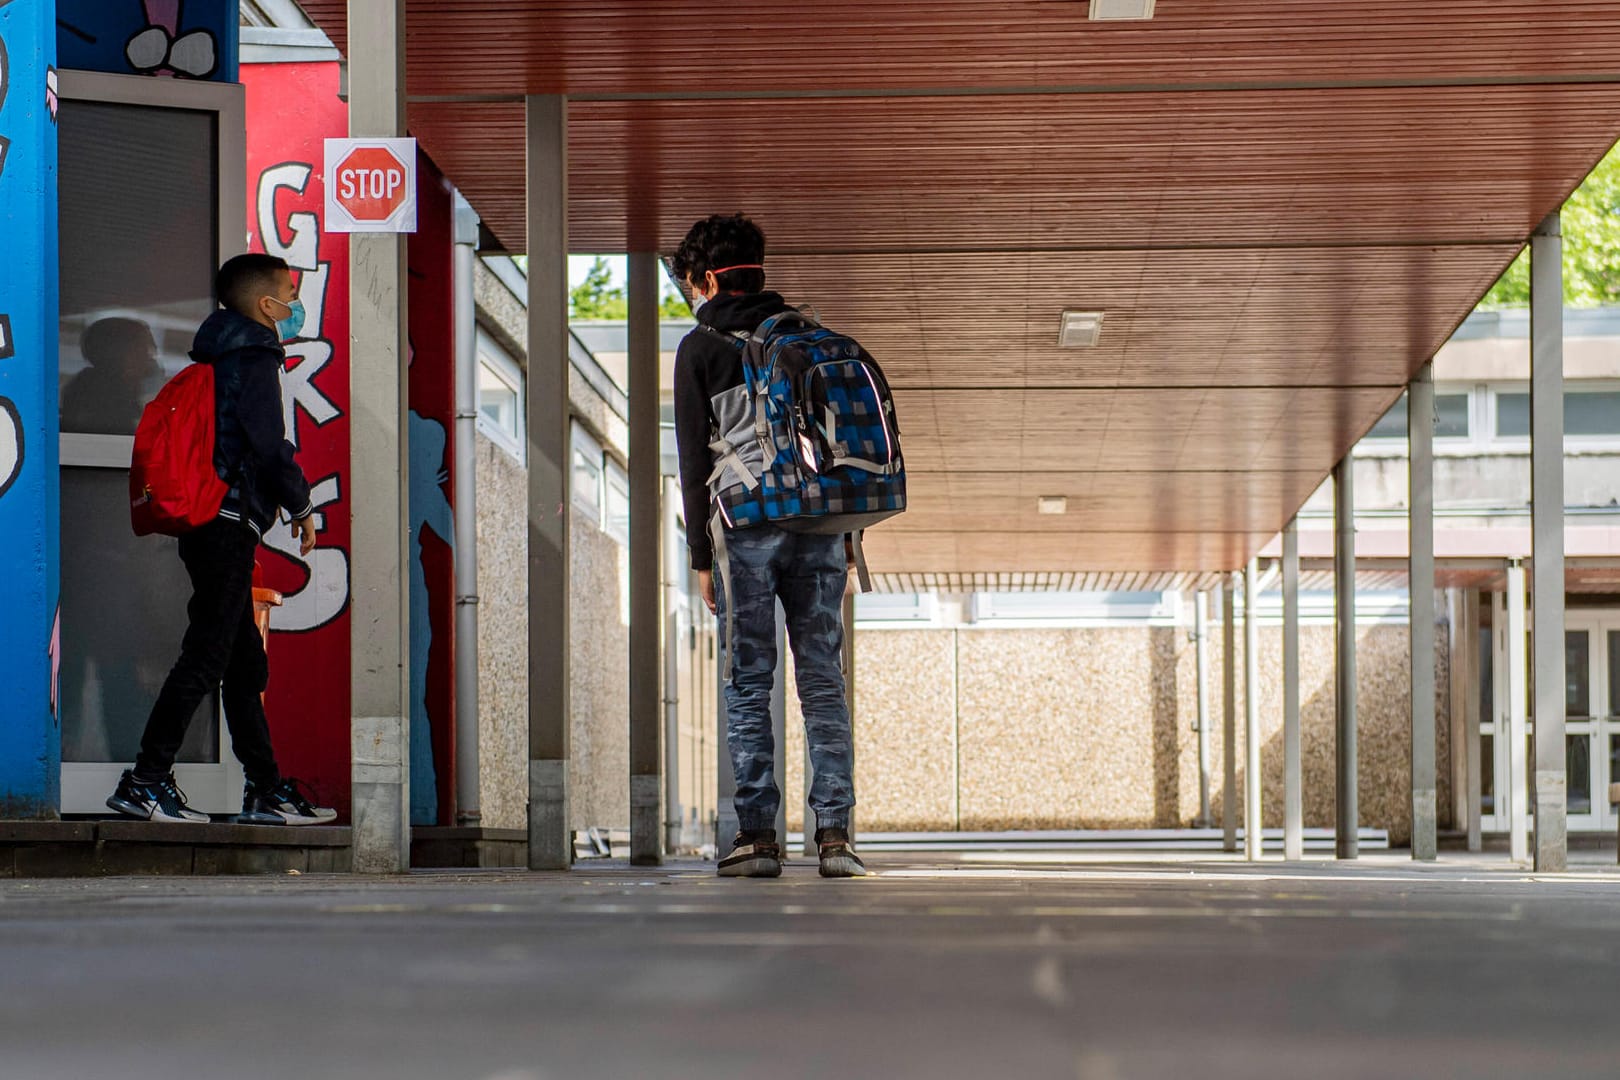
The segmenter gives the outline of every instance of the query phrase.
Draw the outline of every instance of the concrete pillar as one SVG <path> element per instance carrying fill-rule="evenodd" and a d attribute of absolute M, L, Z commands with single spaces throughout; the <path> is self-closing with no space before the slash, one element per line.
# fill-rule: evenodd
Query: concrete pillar
<path fill-rule="evenodd" d="M 481 822 L 481 784 L 479 726 L 479 693 L 476 424 L 478 415 L 480 362 L 477 353 L 475 289 L 476 247 L 480 219 L 458 192 L 455 199 L 454 238 L 455 395 L 455 563 L 456 625 L 455 631 L 456 825 L 476 828 Z"/>
<path fill-rule="evenodd" d="M 1237 786 L 1236 681 L 1236 641 L 1235 592 L 1230 575 L 1224 575 L 1222 588 L 1223 606 L 1223 817 L 1223 851 L 1237 852 L 1237 827 L 1238 819 Z"/>
<path fill-rule="evenodd" d="M 1262 786 L 1259 705 L 1257 588 L 1258 560 L 1252 557 L 1244 569 L 1244 664 L 1246 777 L 1245 782 L 1245 858 L 1250 861 L 1257 861 L 1262 857 L 1263 847 L 1261 808 Z"/>
<path fill-rule="evenodd" d="M 1434 398 L 1432 363 L 1425 363 L 1411 382 L 1408 393 L 1409 488 L 1410 719 L 1411 727 L 1410 791 L 1412 814 L 1412 858 L 1423 861 L 1435 860 L 1437 853 L 1437 813 L 1435 673 L 1435 589 L 1433 456 Z"/>
<path fill-rule="evenodd" d="M 1535 749 L 1535 869 L 1541 873 L 1567 870 L 1566 683 L 1564 531 L 1564 486 L 1563 287 L 1560 215 L 1555 211 L 1540 224 L 1531 240 L 1531 487 L 1533 575 L 1532 583 Z"/>
<path fill-rule="evenodd" d="M 1284 786 L 1284 859 L 1299 862 L 1303 857 L 1302 766 L 1301 743 L 1299 603 L 1300 569 L 1297 518 L 1292 518 L 1284 528 L 1282 577 L 1283 601 Z"/>
<path fill-rule="evenodd" d="M 572 862 L 568 773 L 571 729 L 569 488 L 571 478 L 567 286 L 567 104 L 560 95 L 531 95 L 526 99 L 528 304 L 528 379 L 526 401 L 528 453 L 529 777 L 529 865 L 531 869 L 566 869 Z"/>
<path fill-rule="evenodd" d="M 1333 469 L 1335 500 L 1335 636 L 1336 766 L 1336 855 L 1342 859 L 1356 859 L 1359 853 L 1357 777 L 1355 559 L 1353 469 L 1352 457 L 1348 453 Z"/>
<path fill-rule="evenodd" d="M 658 262 L 652 251 L 629 254 L 628 311 L 630 539 L 629 721 L 631 864 L 656 865 L 661 861 L 662 757 L 660 750 L 662 666 L 660 662 L 660 542 L 661 524 L 660 499 Z"/>
<path fill-rule="evenodd" d="M 1199 799 L 1199 813 L 1196 826 L 1205 829 L 1211 825 L 1210 772 L 1210 739 L 1209 734 L 1210 714 L 1208 684 L 1208 590 L 1199 590 L 1195 596 L 1195 636 L 1197 703 L 1197 744 Z"/>
<path fill-rule="evenodd" d="M 1506 673 L 1508 770 L 1506 799 L 1511 858 L 1517 862 L 1524 862 L 1530 859 L 1529 832 L 1527 698 L 1526 599 L 1524 569 L 1519 560 L 1512 560 L 1508 565 L 1505 598 Z M 1497 806 L 1503 803 L 1502 781 L 1498 779 Z"/>
<path fill-rule="evenodd" d="M 408 494 L 407 397 L 407 236 L 393 233 L 350 234 L 351 478 L 352 775 L 353 867 L 357 873 L 398 873 L 409 866 L 409 656 Z M 405 134 L 404 97 L 405 0 L 350 0 L 348 18 L 352 43 L 349 58 L 349 131 L 352 136 L 395 137 Z"/>

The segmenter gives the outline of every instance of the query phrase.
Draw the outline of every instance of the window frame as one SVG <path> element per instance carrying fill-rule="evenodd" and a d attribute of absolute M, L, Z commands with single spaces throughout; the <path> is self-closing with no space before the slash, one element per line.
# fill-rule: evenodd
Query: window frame
<path fill-rule="evenodd" d="M 1532 448 L 1530 435 L 1497 436 L 1497 424 L 1499 417 L 1499 397 L 1503 394 L 1529 394 L 1531 382 L 1524 380 L 1499 380 L 1487 384 L 1489 402 L 1488 413 L 1490 445 L 1493 450 L 1526 453 Z M 1564 441 L 1565 451 L 1599 451 L 1620 449 L 1620 433 L 1592 435 L 1571 435 L 1566 431 Z M 1620 392 L 1620 379 L 1591 379 L 1571 380 L 1565 379 L 1564 398 L 1579 394 L 1612 393 Z"/>
<path fill-rule="evenodd" d="M 604 519 L 605 473 L 603 448 L 596 436 L 578 419 L 573 419 L 570 424 L 570 482 L 569 486 L 571 506 L 586 517 L 591 523 L 601 527 Z M 595 472 L 595 481 L 592 487 L 590 502 L 581 502 L 581 496 L 585 488 L 574 480 L 577 469 L 576 458 L 580 455 L 590 462 Z"/>
<path fill-rule="evenodd" d="M 491 335 L 480 326 L 477 330 L 476 352 L 480 366 L 480 374 L 486 369 L 513 392 L 516 400 L 515 404 L 514 431 L 510 432 L 502 428 L 483 411 L 481 396 L 477 408 L 476 429 L 522 465 L 526 463 L 526 381 L 523 370 L 514 357 Z"/>

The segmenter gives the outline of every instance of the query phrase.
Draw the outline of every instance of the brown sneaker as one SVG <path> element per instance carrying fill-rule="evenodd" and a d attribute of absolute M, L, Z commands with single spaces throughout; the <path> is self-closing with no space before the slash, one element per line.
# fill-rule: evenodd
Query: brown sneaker
<path fill-rule="evenodd" d="M 847 830 L 840 828 L 819 828 L 815 834 L 820 864 L 819 873 L 823 878 L 842 878 L 867 876 L 868 872 L 863 862 L 854 852 Z"/>
<path fill-rule="evenodd" d="M 777 842 L 775 829 L 754 831 L 742 830 L 736 836 L 733 851 L 718 863 L 718 876 L 774 878 L 782 874 L 781 847 Z"/>

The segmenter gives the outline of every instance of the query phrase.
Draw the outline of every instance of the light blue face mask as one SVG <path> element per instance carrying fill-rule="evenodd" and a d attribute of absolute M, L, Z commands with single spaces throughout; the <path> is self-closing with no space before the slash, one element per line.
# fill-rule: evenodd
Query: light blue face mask
<path fill-rule="evenodd" d="M 303 328 L 305 317 L 305 311 L 300 297 L 288 304 L 274 297 L 270 297 L 276 302 L 290 309 L 287 317 L 276 321 L 275 328 L 280 341 L 289 341 L 296 337 Z"/>

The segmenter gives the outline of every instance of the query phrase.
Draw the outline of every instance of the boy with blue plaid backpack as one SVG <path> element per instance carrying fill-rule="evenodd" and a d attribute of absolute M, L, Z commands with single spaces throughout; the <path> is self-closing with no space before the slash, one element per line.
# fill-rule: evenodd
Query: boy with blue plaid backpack
<path fill-rule="evenodd" d="M 780 803 L 770 705 L 777 663 L 776 602 L 781 600 L 793 656 L 813 775 L 809 792 L 822 877 L 853 877 L 867 873 L 848 837 L 853 793 L 851 728 L 841 664 L 844 638 L 843 603 L 851 560 L 865 573 L 859 545 L 861 529 L 905 509 L 905 480 L 892 397 L 881 370 L 857 343 L 826 328 L 764 289 L 764 234 L 742 215 L 714 216 L 695 223 L 671 261 L 674 272 L 689 288 L 698 325 L 678 346 L 674 382 L 676 429 L 688 545 L 706 605 L 723 620 L 727 667 L 724 694 L 739 827 L 733 851 L 719 862 L 720 876 L 775 877 L 781 873 L 781 847 L 774 827 Z"/>

